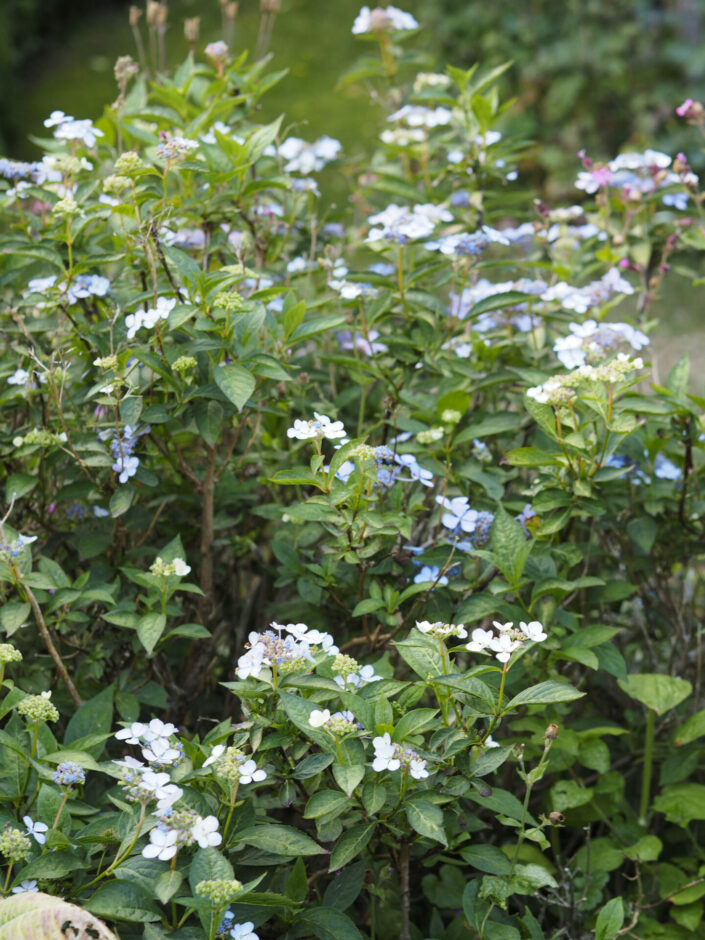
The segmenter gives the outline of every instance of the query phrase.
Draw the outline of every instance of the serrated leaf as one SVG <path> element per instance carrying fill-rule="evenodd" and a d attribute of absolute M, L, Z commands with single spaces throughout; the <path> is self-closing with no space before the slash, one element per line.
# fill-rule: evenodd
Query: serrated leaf
<path fill-rule="evenodd" d="M 686 680 L 662 674 L 642 674 L 631 674 L 623 678 L 618 679 L 618 685 L 628 696 L 640 702 L 660 715 L 675 707 L 692 693 L 692 684 Z"/>
<path fill-rule="evenodd" d="M 331 854 L 329 866 L 329 871 L 336 871 L 342 868 L 360 854 L 369 842 L 376 827 L 376 822 L 357 824 L 346 830 L 337 842 Z"/>
<path fill-rule="evenodd" d="M 582 697 L 586 694 L 577 690 L 572 685 L 554 680 L 548 680 L 523 690 L 510 700 L 504 708 L 503 713 L 521 705 L 540 704 L 548 704 L 571 701 Z"/>
<path fill-rule="evenodd" d="M 240 366 L 234 364 L 230 364 L 214 368 L 214 381 L 227 398 L 241 411 L 244 406 L 254 392 L 256 383 L 253 375 L 247 370 Z"/>
<path fill-rule="evenodd" d="M 157 643 L 161 637 L 166 626 L 166 615 L 155 612 L 151 612 L 140 618 L 137 627 L 137 634 L 140 641 L 148 654 L 152 653 Z"/>
<path fill-rule="evenodd" d="M 310 855 L 323 854 L 324 850 L 309 836 L 289 826 L 271 823 L 250 827 L 237 834 L 238 840 L 272 854 L 292 857 Z"/>
<path fill-rule="evenodd" d="M 447 839 L 443 824 L 443 811 L 436 805 L 428 801 L 420 799 L 406 804 L 405 808 L 408 821 L 412 828 L 421 835 L 447 846 Z"/>

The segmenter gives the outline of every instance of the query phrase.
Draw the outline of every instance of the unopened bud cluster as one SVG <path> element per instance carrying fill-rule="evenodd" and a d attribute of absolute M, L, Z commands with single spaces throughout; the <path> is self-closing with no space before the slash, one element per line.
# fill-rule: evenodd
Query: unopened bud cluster
<path fill-rule="evenodd" d="M 127 151 L 119 156 L 116 161 L 114 167 L 115 175 L 132 177 L 144 172 L 147 168 L 145 163 L 137 153 L 133 151 Z"/>
<path fill-rule="evenodd" d="M 57 201 L 52 208 L 52 214 L 58 217 L 70 218 L 80 214 L 80 208 L 72 195 L 68 195 Z"/>
<path fill-rule="evenodd" d="M 171 364 L 172 371 L 182 376 L 185 376 L 196 367 L 197 361 L 194 357 L 188 356 L 180 356 Z"/>
<path fill-rule="evenodd" d="M 7 827 L 0 834 L 0 851 L 8 860 L 12 864 L 22 861 L 29 855 L 31 848 L 31 840 L 21 830 Z"/>
<path fill-rule="evenodd" d="M 242 889 L 242 883 L 235 879 L 213 879 L 199 882 L 196 886 L 196 893 L 204 897 L 212 903 L 217 908 L 223 907 L 233 900 Z"/>
<path fill-rule="evenodd" d="M 21 661 L 23 657 L 20 651 L 11 644 L 7 643 L 0 643 L 0 664 L 5 664 L 13 662 Z"/>
<path fill-rule="evenodd" d="M 108 369 L 116 370 L 118 365 L 117 356 L 111 354 L 110 356 L 100 357 L 93 361 L 93 365 L 104 370 L 110 370 Z"/>
<path fill-rule="evenodd" d="M 128 176 L 116 174 L 111 174 L 104 179 L 103 184 L 103 189 L 106 194 L 118 195 L 131 187 L 132 183 Z"/>
<path fill-rule="evenodd" d="M 59 720 L 59 713 L 57 709 L 50 701 L 51 692 L 43 692 L 39 695 L 30 695 L 18 703 L 17 708 L 17 712 L 31 723 L 48 722 L 54 722 Z"/>
<path fill-rule="evenodd" d="M 214 296 L 214 306 L 225 310 L 229 312 L 238 312 L 242 310 L 244 306 L 243 298 L 234 291 L 220 292 Z"/>
<path fill-rule="evenodd" d="M 352 657 L 345 654 L 339 653 L 334 659 L 332 665 L 332 672 L 345 678 L 359 670 L 360 666 L 359 662 Z"/>

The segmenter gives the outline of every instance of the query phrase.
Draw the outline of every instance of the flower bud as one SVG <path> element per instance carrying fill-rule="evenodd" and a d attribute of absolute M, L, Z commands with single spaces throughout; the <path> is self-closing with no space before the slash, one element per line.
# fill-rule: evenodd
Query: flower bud
<path fill-rule="evenodd" d="M 142 10 L 134 5 L 130 7 L 129 14 L 129 24 L 131 28 L 136 27 L 142 15 Z"/>
<path fill-rule="evenodd" d="M 558 825 L 562 824 L 565 820 L 565 816 L 560 812 L 556 811 L 551 811 L 553 812 L 549 813 L 548 819 L 551 825 Z"/>
<path fill-rule="evenodd" d="M 558 737 L 559 733 L 559 728 L 557 724 L 552 723 L 547 726 L 544 737 L 547 741 L 553 741 Z"/>
<path fill-rule="evenodd" d="M 192 43 L 196 43 L 199 37 L 200 23 L 200 17 L 193 17 L 184 19 L 184 35 L 187 42 Z"/>

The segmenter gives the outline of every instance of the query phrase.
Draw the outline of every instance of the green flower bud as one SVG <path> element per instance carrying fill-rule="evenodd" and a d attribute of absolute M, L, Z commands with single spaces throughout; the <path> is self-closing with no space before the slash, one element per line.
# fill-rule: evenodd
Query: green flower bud
<path fill-rule="evenodd" d="M 103 189 L 106 194 L 119 194 L 131 186 L 131 181 L 128 176 L 113 174 L 105 178 L 103 182 Z"/>
<path fill-rule="evenodd" d="M 244 302 L 241 296 L 234 291 L 222 292 L 215 295 L 214 302 L 214 306 L 225 310 L 229 312 L 240 312 L 243 308 Z"/>
<path fill-rule="evenodd" d="M 208 900 L 217 908 L 224 907 L 233 900 L 242 889 L 242 883 L 235 879 L 213 879 L 199 882 L 196 886 L 196 893 L 204 897 Z"/>
<path fill-rule="evenodd" d="M 45 722 L 56 722 L 59 718 L 59 713 L 55 706 L 50 702 L 51 692 L 46 691 L 38 695 L 30 695 L 18 703 L 16 707 L 18 713 L 32 723 Z"/>
<path fill-rule="evenodd" d="M 116 175 L 121 176 L 133 177 L 138 175 L 147 169 L 146 165 L 139 155 L 133 151 L 127 151 L 119 156 L 115 163 L 114 169 Z"/>
<path fill-rule="evenodd" d="M 52 208 L 52 214 L 58 217 L 70 218 L 80 214 L 80 209 L 73 196 L 69 195 L 64 198 L 59 200 Z"/>
<path fill-rule="evenodd" d="M 0 664 L 6 664 L 12 662 L 21 661 L 23 657 L 20 651 L 15 648 L 12 644 L 6 643 L 0 643 Z"/>
<path fill-rule="evenodd" d="M 172 363 L 172 371 L 182 376 L 184 376 L 196 367 L 197 361 L 193 356 L 181 356 Z"/>
<path fill-rule="evenodd" d="M 0 851 L 8 860 L 12 864 L 22 861 L 29 855 L 31 848 L 31 842 L 28 836 L 18 829 L 7 827 L 0 834 Z"/>

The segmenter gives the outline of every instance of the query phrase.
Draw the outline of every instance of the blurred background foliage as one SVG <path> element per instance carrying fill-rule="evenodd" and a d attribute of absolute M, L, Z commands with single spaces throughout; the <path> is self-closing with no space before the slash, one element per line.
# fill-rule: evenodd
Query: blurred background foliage
<path fill-rule="evenodd" d="M 490 3 L 469 0 L 408 0 L 399 4 L 423 22 L 430 56 L 465 67 L 478 60 L 489 66 L 512 59 L 514 66 L 505 79 L 505 90 L 517 96 L 506 129 L 536 142 L 525 170 L 552 196 L 569 192 L 576 167 L 575 152 L 582 147 L 598 157 L 608 157 L 628 145 L 637 148 L 655 144 L 670 152 L 685 148 L 693 133 L 675 118 L 673 109 L 686 96 L 697 98 L 705 82 L 705 6 L 698 0 L 494 0 Z M 40 133 L 42 119 L 55 107 L 82 117 L 94 117 L 116 91 L 111 67 L 118 55 L 136 52 L 128 21 L 129 1 L 105 0 L 2 0 L 0 7 L 0 148 L 17 158 L 34 155 L 27 135 Z M 282 0 L 271 45 L 278 66 L 290 69 L 293 79 L 274 89 L 264 106 L 274 114 L 284 110 L 292 122 L 307 122 L 310 134 L 328 133 L 342 140 L 349 154 L 373 133 L 380 118 L 370 101 L 351 92 L 333 94 L 338 76 L 364 51 L 349 30 L 361 0 Z M 222 36 L 219 0 L 170 0 L 167 39 L 169 62 L 178 62 L 189 48 L 182 31 L 185 17 L 200 16 L 200 45 Z M 236 23 L 236 48 L 254 48 L 260 19 L 260 0 L 241 0 Z M 688 154 L 697 170 L 698 154 Z"/>

